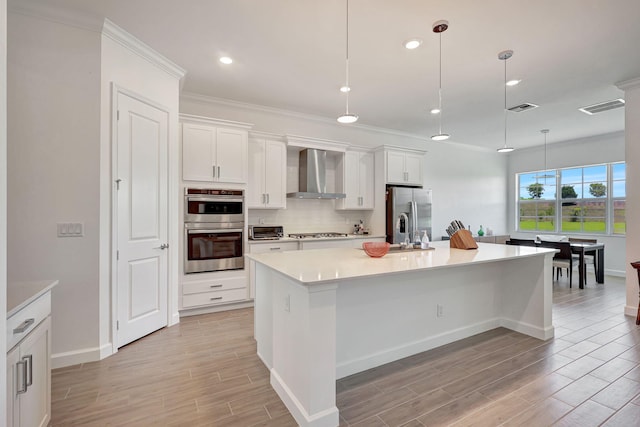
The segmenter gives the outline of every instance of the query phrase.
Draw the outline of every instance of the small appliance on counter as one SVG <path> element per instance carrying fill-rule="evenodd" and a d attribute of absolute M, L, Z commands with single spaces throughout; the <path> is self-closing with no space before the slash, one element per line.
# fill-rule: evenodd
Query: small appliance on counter
<path fill-rule="evenodd" d="M 248 240 L 278 240 L 284 236 L 283 230 L 283 226 L 273 225 L 248 225 Z"/>

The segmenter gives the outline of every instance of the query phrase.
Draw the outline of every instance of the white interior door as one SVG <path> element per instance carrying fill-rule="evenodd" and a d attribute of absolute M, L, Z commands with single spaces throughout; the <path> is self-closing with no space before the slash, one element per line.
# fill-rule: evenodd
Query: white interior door
<path fill-rule="evenodd" d="M 126 94 L 117 92 L 117 168 L 116 172 L 117 192 L 117 321 L 116 344 L 120 347 L 167 325 L 168 271 L 167 217 L 168 177 L 167 151 L 168 147 L 168 113 Z"/>

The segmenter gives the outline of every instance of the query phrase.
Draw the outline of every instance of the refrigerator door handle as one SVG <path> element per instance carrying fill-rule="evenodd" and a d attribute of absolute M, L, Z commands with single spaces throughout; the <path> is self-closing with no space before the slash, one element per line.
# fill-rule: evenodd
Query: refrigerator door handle
<path fill-rule="evenodd" d="M 412 233 L 410 239 L 413 241 L 415 237 L 417 230 L 417 223 L 418 219 L 417 204 L 414 200 L 409 203 L 411 204 L 412 216 L 412 220 L 413 228 Z"/>

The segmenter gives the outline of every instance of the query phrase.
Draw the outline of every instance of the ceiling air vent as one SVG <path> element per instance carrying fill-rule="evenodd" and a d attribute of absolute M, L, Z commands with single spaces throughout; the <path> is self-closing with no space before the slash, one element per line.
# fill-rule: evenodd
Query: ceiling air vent
<path fill-rule="evenodd" d="M 538 107 L 539 106 L 531 103 L 523 103 L 521 104 L 510 108 L 507 110 L 514 112 L 521 112 L 530 110 Z"/>
<path fill-rule="evenodd" d="M 578 110 L 590 115 L 591 115 L 600 113 L 606 111 L 622 107 L 625 105 L 625 101 L 622 99 L 616 99 L 614 100 L 608 101 L 588 106 L 580 108 Z"/>

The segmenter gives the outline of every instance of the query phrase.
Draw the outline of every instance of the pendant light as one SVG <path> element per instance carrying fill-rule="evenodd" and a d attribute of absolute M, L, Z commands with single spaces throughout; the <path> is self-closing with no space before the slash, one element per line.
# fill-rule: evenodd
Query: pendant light
<path fill-rule="evenodd" d="M 508 147 L 507 144 L 507 88 L 507 80 L 506 63 L 508 59 L 512 57 L 514 51 L 510 50 L 506 50 L 498 53 L 498 58 L 504 62 L 504 143 L 503 147 L 497 149 L 498 152 L 503 153 L 507 153 L 512 151 L 515 149 L 512 147 Z"/>
<path fill-rule="evenodd" d="M 442 33 L 447 30 L 449 25 L 448 21 L 444 20 L 441 20 L 434 23 L 432 27 L 433 32 L 439 34 L 439 92 L 438 90 L 439 102 L 438 106 L 439 114 L 439 133 L 436 135 L 434 135 L 430 138 L 435 141 L 441 141 L 449 139 L 450 135 L 442 132 L 442 43 L 441 45 L 442 37 Z"/>
<path fill-rule="evenodd" d="M 337 118 L 337 122 L 345 124 L 350 124 L 355 122 L 358 120 L 358 116 L 354 114 L 349 114 L 349 94 L 351 89 L 349 85 L 349 0 L 346 0 L 346 74 L 345 85 L 340 90 L 346 94 L 346 109 L 345 113 Z"/>

